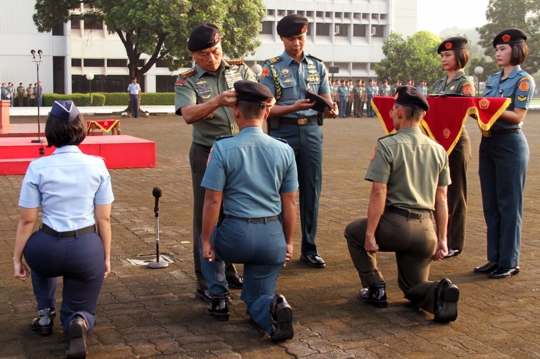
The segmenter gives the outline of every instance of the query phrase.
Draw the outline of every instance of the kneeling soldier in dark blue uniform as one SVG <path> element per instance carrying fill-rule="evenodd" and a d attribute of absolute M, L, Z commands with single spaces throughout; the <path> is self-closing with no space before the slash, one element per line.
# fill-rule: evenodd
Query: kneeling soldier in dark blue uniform
<path fill-rule="evenodd" d="M 201 243 L 202 271 L 207 281 L 212 301 L 206 311 L 218 320 L 229 320 L 227 301 L 228 287 L 225 275 L 225 261 L 244 264 L 244 281 L 241 298 L 247 305 L 247 313 L 256 324 L 268 333 L 274 342 L 293 338 L 292 310 L 282 295 L 273 295 L 280 270 L 293 255 L 293 239 L 296 220 L 296 195 L 298 187 L 297 172 L 294 153 L 289 145 L 264 134 L 262 125 L 275 101 L 270 91 L 262 85 L 248 81 L 239 81 L 234 84 L 239 99 L 234 109 L 234 115 L 240 129 L 239 136 L 216 140 L 210 154 L 206 171 L 201 185 L 206 188 L 203 216 Z M 222 203 L 225 217 L 222 223 L 217 223 Z"/>

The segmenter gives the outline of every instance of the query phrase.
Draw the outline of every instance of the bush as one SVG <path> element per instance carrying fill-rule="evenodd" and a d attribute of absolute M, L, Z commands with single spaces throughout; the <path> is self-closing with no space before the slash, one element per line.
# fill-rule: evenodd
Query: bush
<path fill-rule="evenodd" d="M 90 95 L 86 94 L 76 93 L 68 95 L 60 94 L 43 94 L 43 106 L 52 106 L 55 101 L 59 101 L 72 100 L 76 106 L 89 106 L 90 100 Z M 105 102 L 105 95 L 98 93 L 92 93 L 92 106 L 104 106 Z"/>
<path fill-rule="evenodd" d="M 174 105 L 174 93 L 142 93 L 141 104 L 142 106 L 147 105 Z M 126 92 L 119 93 L 99 93 L 105 96 L 105 106 L 127 106 L 129 102 L 128 93 Z"/>

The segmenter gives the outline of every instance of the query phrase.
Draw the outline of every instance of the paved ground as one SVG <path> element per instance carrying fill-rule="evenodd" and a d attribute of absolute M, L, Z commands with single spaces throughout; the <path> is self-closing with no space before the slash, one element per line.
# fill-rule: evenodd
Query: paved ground
<path fill-rule="evenodd" d="M 472 268 L 485 262 L 485 233 L 477 171 L 479 134 L 472 120 L 467 125 L 475 148 L 469 172 L 470 211 L 465 252 L 459 257 L 433 264 L 431 278 L 450 277 L 462 289 L 458 321 L 447 325 L 433 323 L 431 315 L 410 306 L 397 287 L 395 262 L 392 254 L 380 254 L 380 267 L 388 282 L 389 308 L 375 309 L 359 302 L 356 297 L 360 284 L 349 257 L 343 234 L 344 227 L 354 219 L 366 214 L 370 186 L 363 178 L 376 139 L 384 134 L 376 119 L 343 119 L 327 120 L 324 128 L 324 179 L 320 213 L 319 248 L 329 266 L 325 270 L 310 269 L 298 261 L 299 243 L 295 243 L 296 257 L 281 274 L 277 290 L 286 295 L 294 310 L 295 339 L 278 345 L 272 343 L 249 321 L 237 290 L 232 292 L 234 299 L 230 322 L 218 322 L 204 313 L 204 304 L 193 297 L 195 282 L 192 270 L 191 233 L 191 184 L 188 157 L 191 129 L 177 117 L 153 116 L 147 119 L 122 119 L 123 133 L 157 141 L 158 165 L 153 169 L 111 170 L 115 196 L 112 217 L 113 241 L 113 272 L 105 282 L 98 303 L 98 325 L 88 339 L 89 358 L 285 358 L 292 357 L 305 358 L 523 358 L 540 357 L 540 243 L 537 226 L 540 221 L 540 112 L 529 114 L 525 128 L 531 148 L 531 161 L 526 192 L 521 274 L 508 280 L 490 280 L 486 276 L 472 274 Z M 52 337 L 41 337 L 28 328 L 36 310 L 30 282 L 19 282 L 12 277 L 12 247 L 19 213 L 16 205 L 22 176 L 0 177 L 0 254 L 0 358 L 63 358 L 68 342 L 57 322 Z M 131 266 L 125 259 L 154 252 L 154 226 L 152 189 L 156 185 L 164 188 L 160 208 L 161 249 L 176 259 L 167 269 L 155 270 Z M 18 117 L 13 123 L 28 121 Z"/>

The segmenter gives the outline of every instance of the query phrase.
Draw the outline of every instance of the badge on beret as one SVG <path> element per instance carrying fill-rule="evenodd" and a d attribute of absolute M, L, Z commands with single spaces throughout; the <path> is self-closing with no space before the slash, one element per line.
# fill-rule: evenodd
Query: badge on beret
<path fill-rule="evenodd" d="M 270 69 L 268 68 L 264 68 L 262 72 L 262 75 L 261 75 L 263 79 L 264 79 L 266 75 L 270 72 Z"/>
<path fill-rule="evenodd" d="M 502 35 L 502 40 L 505 42 L 509 42 L 511 40 L 511 36 L 507 34 L 506 33 L 503 37 Z"/>
<path fill-rule="evenodd" d="M 446 50 L 447 49 L 451 49 L 453 45 L 451 42 L 447 42 L 445 45 Z"/>
<path fill-rule="evenodd" d="M 482 98 L 479 102 L 480 108 L 483 110 L 487 110 L 489 108 L 490 102 L 487 98 Z"/>
<path fill-rule="evenodd" d="M 301 30 L 302 33 L 307 31 L 307 25 L 304 25 Z"/>
<path fill-rule="evenodd" d="M 519 90 L 522 91 L 528 91 L 530 87 L 529 83 L 527 81 L 523 81 L 521 82 L 520 82 L 519 86 Z"/>

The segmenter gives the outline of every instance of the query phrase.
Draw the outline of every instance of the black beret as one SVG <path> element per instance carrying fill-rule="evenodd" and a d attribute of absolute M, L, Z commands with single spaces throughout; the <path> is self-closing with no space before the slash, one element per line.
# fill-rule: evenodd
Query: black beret
<path fill-rule="evenodd" d="M 414 87 L 410 86 L 401 86 L 397 88 L 395 97 L 394 98 L 396 103 L 403 106 L 411 107 L 417 109 L 421 109 L 425 111 L 429 110 L 429 106 L 427 101 L 421 91 Z"/>
<path fill-rule="evenodd" d="M 237 94 L 237 100 L 240 101 L 262 103 L 273 97 L 272 93 L 270 91 L 267 87 L 256 82 L 249 81 L 245 80 L 241 80 L 234 83 L 234 87 Z"/>
<path fill-rule="evenodd" d="M 69 121 L 75 119 L 79 115 L 79 111 L 75 105 L 70 99 L 66 101 L 55 101 L 51 109 L 50 114 L 55 116 L 63 120 Z"/>
<path fill-rule="evenodd" d="M 300 15 L 296 14 L 292 14 L 284 17 L 279 21 L 277 25 L 277 29 L 278 35 L 285 37 L 290 36 L 299 35 L 303 34 L 307 32 L 307 28 L 308 20 L 304 17 Z"/>
<path fill-rule="evenodd" d="M 325 108 L 332 109 L 332 102 L 329 101 L 323 97 L 316 94 L 310 91 L 306 91 L 305 98 L 309 100 L 311 101 L 309 102 L 315 102 L 315 105 L 311 108 L 314 110 L 320 112 L 324 112 Z"/>
<path fill-rule="evenodd" d="M 193 52 L 201 50 L 212 47 L 216 45 L 220 42 L 220 35 L 219 30 L 216 25 L 209 23 L 203 23 L 195 28 L 190 35 L 188 42 L 188 50 Z"/>
<path fill-rule="evenodd" d="M 457 50 L 459 50 L 466 49 L 466 45 L 468 41 L 466 38 L 462 37 L 452 37 L 443 41 L 439 46 L 437 50 L 439 54 L 444 51 Z"/>
<path fill-rule="evenodd" d="M 513 29 L 508 29 L 503 31 L 496 35 L 493 41 L 493 47 L 503 44 L 511 44 L 516 43 L 523 42 L 527 40 L 527 34 L 522 30 L 515 28 L 511 28 Z"/>

